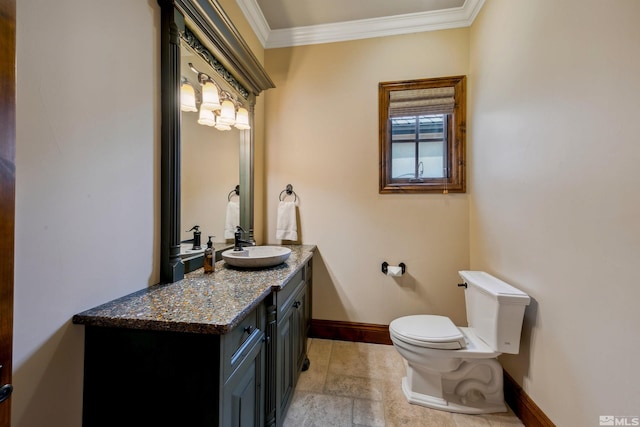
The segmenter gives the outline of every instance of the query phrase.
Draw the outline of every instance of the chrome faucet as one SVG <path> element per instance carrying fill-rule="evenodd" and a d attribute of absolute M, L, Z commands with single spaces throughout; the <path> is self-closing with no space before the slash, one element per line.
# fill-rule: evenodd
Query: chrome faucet
<path fill-rule="evenodd" d="M 243 246 L 255 246 L 256 244 L 254 240 L 250 236 L 249 240 L 244 240 L 240 237 L 242 237 L 242 233 L 246 231 L 239 226 L 237 226 L 234 235 L 234 251 L 241 251 L 243 250 Z"/>

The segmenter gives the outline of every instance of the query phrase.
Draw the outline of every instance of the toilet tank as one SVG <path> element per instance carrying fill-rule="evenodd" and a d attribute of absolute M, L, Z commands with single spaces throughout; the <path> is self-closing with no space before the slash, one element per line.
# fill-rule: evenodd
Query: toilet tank
<path fill-rule="evenodd" d="M 465 296 L 468 325 L 481 339 L 493 349 L 503 353 L 518 354 L 519 346 L 525 307 L 530 303 L 530 297 L 525 293 L 489 274 L 481 271 L 460 271 L 459 274 L 466 284 Z"/>

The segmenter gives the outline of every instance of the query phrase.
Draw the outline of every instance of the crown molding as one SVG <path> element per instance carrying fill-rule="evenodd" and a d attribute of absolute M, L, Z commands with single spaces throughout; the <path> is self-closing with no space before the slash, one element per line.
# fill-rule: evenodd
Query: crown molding
<path fill-rule="evenodd" d="M 484 4 L 485 0 L 466 0 L 462 7 L 435 11 L 407 14 L 385 17 L 285 29 L 271 30 L 258 5 L 256 0 L 237 0 L 240 7 L 260 41 L 265 49 L 335 42 L 439 30 L 466 27 L 470 26 Z"/>
<path fill-rule="evenodd" d="M 256 0 L 236 0 L 238 5 L 263 47 L 266 48 L 268 39 L 271 32 L 271 30 Z"/>

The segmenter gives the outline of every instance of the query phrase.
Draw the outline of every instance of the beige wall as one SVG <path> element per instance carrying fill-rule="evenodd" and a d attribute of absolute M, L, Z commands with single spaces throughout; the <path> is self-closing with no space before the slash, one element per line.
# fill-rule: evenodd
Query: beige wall
<path fill-rule="evenodd" d="M 13 427 L 68 427 L 81 425 L 83 350 L 83 326 L 71 325 L 71 317 L 76 313 L 152 284 L 159 280 L 159 60 L 159 9 L 155 0 L 142 1 L 22 0 L 17 3 L 17 97 L 15 282 Z"/>
<path fill-rule="evenodd" d="M 267 242 L 275 242 L 276 213 L 279 193 L 290 183 L 299 197 L 299 226 L 300 242 L 318 245 L 319 252 L 314 273 L 314 318 L 382 324 L 387 324 L 398 316 L 417 313 L 447 314 L 460 323 L 465 319 L 463 294 L 457 287 L 457 270 L 468 268 L 468 195 L 382 195 L 378 193 L 378 82 L 466 74 L 468 70 L 468 29 L 451 30 L 346 42 L 267 50 L 265 64 L 277 88 L 266 93 L 266 177 L 266 198 Z M 380 271 L 383 260 L 395 265 L 403 261 L 409 268 L 403 278 L 386 277 Z"/>
<path fill-rule="evenodd" d="M 638 301 L 640 288 L 635 280 L 640 251 L 640 200 L 637 193 L 640 180 L 640 120 L 640 57 L 637 53 L 640 45 L 640 2 L 629 0 L 610 2 L 573 0 L 516 2 L 507 0 L 489 0 L 472 26 L 470 72 L 470 170 L 471 268 L 489 271 L 529 293 L 534 301 L 527 311 L 521 355 L 501 357 L 505 367 L 542 409 L 558 426 L 598 425 L 598 415 L 640 415 L 640 372 L 636 362 L 640 353 Z"/>
<path fill-rule="evenodd" d="M 70 324 L 73 314 L 159 282 L 160 214 L 160 177 L 159 8 L 156 1 L 20 0 L 17 4 L 17 76 L 16 207 L 14 354 L 14 392 L 12 396 L 12 425 L 16 427 L 73 427 L 81 425 L 84 327 Z M 235 2 L 225 2 L 256 56 L 261 59 L 263 50 L 237 14 Z M 256 118 L 257 149 L 260 160 L 256 170 L 262 170 L 263 134 L 263 97 L 259 97 Z"/>

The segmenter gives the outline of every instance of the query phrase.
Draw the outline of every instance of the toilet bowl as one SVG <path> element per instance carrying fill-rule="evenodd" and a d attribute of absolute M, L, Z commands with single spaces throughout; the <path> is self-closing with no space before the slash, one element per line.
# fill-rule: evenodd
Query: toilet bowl
<path fill-rule="evenodd" d="M 497 357 L 502 353 L 518 354 L 524 311 L 530 300 L 529 295 L 484 272 L 476 271 L 460 271 L 460 275 L 465 283 L 465 299 L 468 323 L 468 327 L 457 327 L 448 317 L 433 315 L 414 315 L 398 318 L 390 323 L 389 330 L 393 344 L 402 357 L 407 361 L 407 374 L 402 381 L 402 389 L 407 399 L 411 403 L 452 412 L 471 414 L 506 412 L 503 394 L 503 372 Z"/>

